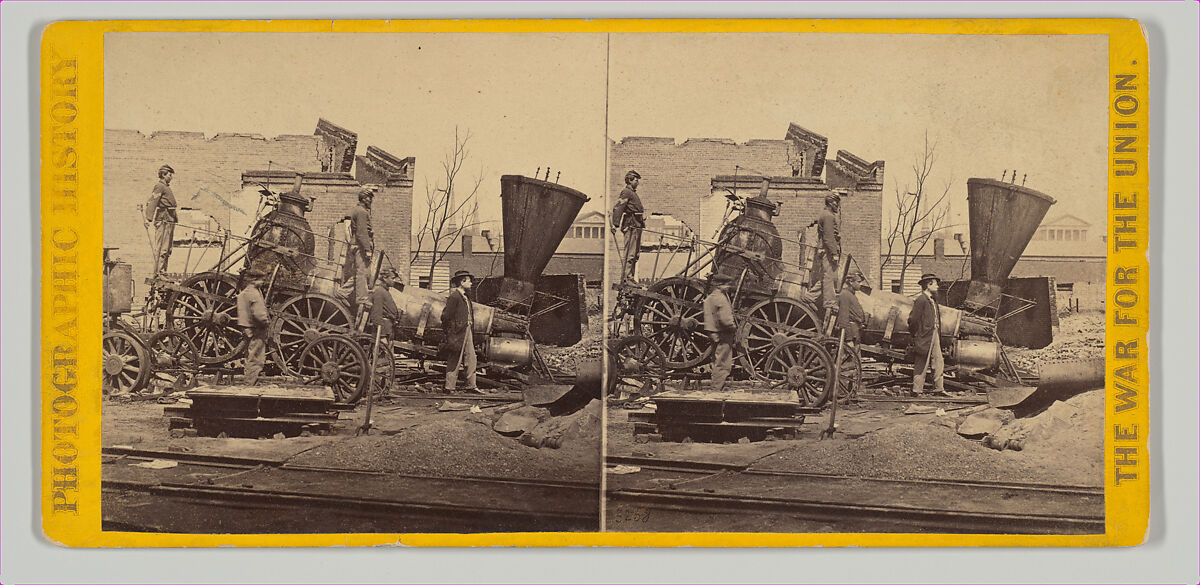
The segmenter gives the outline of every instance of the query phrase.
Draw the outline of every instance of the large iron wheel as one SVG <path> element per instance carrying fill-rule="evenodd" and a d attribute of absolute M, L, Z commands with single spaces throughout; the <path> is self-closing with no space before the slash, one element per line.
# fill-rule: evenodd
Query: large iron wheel
<path fill-rule="evenodd" d="M 275 362 L 286 375 L 294 375 L 298 373 L 296 369 L 300 354 L 306 345 L 325 335 L 349 332 L 352 328 L 352 317 L 348 308 L 342 303 L 334 298 L 323 295 L 310 294 L 293 297 L 284 302 L 279 308 L 278 313 L 270 325 L 270 337 L 273 342 Z"/>
<path fill-rule="evenodd" d="M 152 374 L 157 378 L 161 378 L 163 374 L 170 376 L 170 381 L 176 389 L 183 389 L 193 385 L 200 370 L 199 354 L 194 344 L 183 334 L 175 330 L 167 329 L 156 332 L 150 337 L 146 345 L 150 363 L 153 369 Z"/>
<path fill-rule="evenodd" d="M 298 374 L 305 383 L 319 383 L 332 389 L 338 402 L 352 403 L 358 400 L 366 387 L 369 371 L 367 356 L 358 343 L 349 337 L 342 335 L 328 335 L 319 338 L 308 344 L 300 354 L 297 364 Z"/>
<path fill-rule="evenodd" d="M 186 290 L 174 290 L 167 301 L 166 318 L 167 327 L 179 332 L 190 340 L 197 350 L 201 364 L 222 364 L 242 355 L 248 344 L 248 340 L 237 323 L 237 281 L 232 275 L 210 272 L 196 275 L 184 281 L 180 286 Z"/>
<path fill-rule="evenodd" d="M 611 393 L 617 395 L 634 395 L 651 396 L 662 390 L 666 371 L 666 357 L 660 348 L 648 339 L 638 334 L 621 338 L 610 344 L 609 353 L 611 366 L 608 373 L 610 380 L 609 387 Z"/>
<path fill-rule="evenodd" d="M 704 287 L 700 282 L 678 277 L 673 277 L 662 280 L 650 287 L 647 292 L 669 298 L 663 299 L 646 296 L 640 297 L 634 312 L 634 331 L 649 340 L 664 352 L 667 368 L 678 369 L 691 368 L 701 364 L 711 356 L 712 344 L 703 327 L 703 299 L 705 295 Z"/>
<path fill-rule="evenodd" d="M 131 334 L 121 331 L 110 331 L 102 337 L 102 388 L 105 393 L 132 393 L 140 391 L 147 383 L 150 375 L 150 366 L 147 352 L 141 341 Z"/>
<path fill-rule="evenodd" d="M 376 353 L 374 364 L 374 370 L 371 376 L 372 387 L 371 391 L 376 398 L 388 395 L 395 384 L 396 371 L 395 358 L 390 340 L 386 338 L 381 338 Z M 361 346 L 368 360 L 368 368 L 371 364 L 370 357 L 374 342 L 374 335 L 360 338 Z"/>
<path fill-rule="evenodd" d="M 818 342 L 806 339 L 796 339 L 788 341 L 772 350 L 764 362 L 763 374 L 769 380 L 773 382 L 772 387 L 783 387 L 797 393 L 800 403 L 805 406 L 819 407 L 828 400 L 834 384 L 833 359 Z"/>
<path fill-rule="evenodd" d="M 839 371 L 839 378 L 838 395 L 839 403 L 856 396 L 861 385 L 862 376 L 861 365 L 861 356 L 859 350 L 848 342 L 843 342 L 841 365 Z M 833 360 L 837 359 L 838 342 L 834 339 L 828 339 L 822 344 Z"/>
<path fill-rule="evenodd" d="M 776 297 L 757 303 L 751 307 L 739 327 L 738 338 L 744 346 L 738 358 L 743 368 L 754 377 L 762 379 L 767 358 L 772 351 L 790 341 L 816 335 L 819 331 L 820 321 L 815 312 L 806 304 L 788 297 Z"/>

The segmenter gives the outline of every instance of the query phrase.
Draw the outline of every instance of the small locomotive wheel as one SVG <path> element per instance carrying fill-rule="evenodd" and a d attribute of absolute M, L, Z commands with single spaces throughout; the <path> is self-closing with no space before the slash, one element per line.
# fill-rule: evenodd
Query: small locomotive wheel
<path fill-rule="evenodd" d="M 122 331 L 111 331 L 102 337 L 102 388 L 105 393 L 131 393 L 140 391 L 148 382 L 151 369 L 146 349 L 137 337 Z"/>
<path fill-rule="evenodd" d="M 280 305 L 277 316 L 271 321 L 269 334 L 274 346 L 273 355 L 276 363 L 286 375 L 297 375 L 296 367 L 301 351 L 309 344 L 326 335 L 348 332 L 352 329 L 352 318 L 349 309 L 341 302 L 331 297 L 317 294 L 307 294 L 290 298 Z"/>
<path fill-rule="evenodd" d="M 355 340 L 343 335 L 327 335 L 319 338 L 306 346 L 300 354 L 297 364 L 297 373 L 305 383 L 318 382 L 332 389 L 337 400 L 341 402 L 352 403 L 360 398 L 368 383 L 369 365 L 367 355 Z"/>
<path fill-rule="evenodd" d="M 173 377 L 174 385 L 178 388 L 186 388 L 193 384 L 201 366 L 197 349 L 190 339 L 178 331 L 167 329 L 155 333 L 149 339 L 146 345 L 149 358 L 154 374 L 165 373 Z"/>
<path fill-rule="evenodd" d="M 237 325 L 236 302 L 238 291 L 236 278 L 229 274 L 210 272 L 195 275 L 179 285 L 186 290 L 174 290 L 167 299 L 166 318 L 167 327 L 180 333 L 189 339 L 197 350 L 201 365 L 222 364 L 241 356 L 249 343 L 242 329 Z"/>
<path fill-rule="evenodd" d="M 771 351 L 764 363 L 763 372 L 767 379 L 772 381 L 774 387 L 784 387 L 797 394 L 801 404 L 805 406 L 819 407 L 828 400 L 834 385 L 833 359 L 818 342 L 806 339 L 797 339 L 785 343 Z"/>
<path fill-rule="evenodd" d="M 637 394 L 647 396 L 655 394 L 662 390 L 666 369 L 666 359 L 661 349 L 647 338 L 637 335 L 620 338 L 610 344 L 609 352 L 610 368 L 608 373 L 610 382 L 610 393 L 620 396 Z"/>
<path fill-rule="evenodd" d="M 662 280 L 650 287 L 647 292 L 672 299 L 668 300 L 651 297 L 642 297 L 638 299 L 634 312 L 634 331 L 658 347 L 665 355 L 667 367 L 673 369 L 685 369 L 694 367 L 708 360 L 712 352 L 711 340 L 703 328 L 703 310 L 702 305 L 705 293 L 703 284 L 698 281 L 677 277 Z"/>
<path fill-rule="evenodd" d="M 750 308 L 740 326 L 738 339 L 743 340 L 742 351 L 739 356 L 742 367 L 753 376 L 760 379 L 764 377 L 764 370 L 768 356 L 772 351 L 793 340 L 805 338 L 802 332 L 811 332 L 814 337 L 817 333 L 820 321 L 813 310 L 803 302 L 787 297 L 775 297 L 756 304 Z"/>

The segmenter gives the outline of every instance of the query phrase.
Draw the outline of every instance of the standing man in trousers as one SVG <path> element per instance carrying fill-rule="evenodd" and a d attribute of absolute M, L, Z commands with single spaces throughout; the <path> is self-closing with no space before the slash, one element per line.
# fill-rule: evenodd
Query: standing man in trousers
<path fill-rule="evenodd" d="M 822 271 L 821 276 L 821 297 L 826 316 L 837 309 L 837 294 L 836 285 L 838 278 L 841 248 L 840 233 L 840 222 L 838 214 L 840 199 L 838 192 L 831 192 L 825 196 L 825 206 L 817 220 L 818 241 L 820 247 L 818 254 Z"/>
<path fill-rule="evenodd" d="M 443 354 L 446 360 L 445 392 L 455 392 L 459 368 L 466 367 L 467 392 L 478 392 L 476 374 L 476 354 L 473 342 L 473 327 L 474 323 L 473 304 L 468 295 L 473 283 L 473 276 L 464 269 L 456 272 L 451 281 L 452 288 L 441 316 L 441 321 L 445 335 Z"/>
<path fill-rule="evenodd" d="M 173 231 L 178 220 L 177 211 L 177 203 L 170 185 L 175 172 L 171 166 L 164 164 L 158 170 L 158 182 L 153 186 L 151 196 L 144 211 L 146 219 L 154 224 L 154 238 L 155 256 L 154 275 L 167 272 L 167 266 L 173 243 Z"/>
<path fill-rule="evenodd" d="M 637 192 L 640 181 L 640 174 L 634 170 L 629 170 L 625 176 L 625 187 L 620 194 L 617 202 L 612 211 L 611 218 L 614 235 L 616 229 L 620 229 L 623 235 L 621 252 L 622 258 L 622 271 L 621 282 L 628 282 L 635 278 L 635 269 L 640 253 L 641 236 L 645 225 L 643 204 Z"/>
<path fill-rule="evenodd" d="M 731 301 L 729 297 L 732 277 L 717 273 L 712 276 L 712 291 L 703 299 L 704 327 L 714 344 L 714 350 L 712 366 L 712 390 L 721 391 L 725 389 L 733 364 L 733 347 L 736 336 L 736 329 Z"/>
<path fill-rule="evenodd" d="M 344 266 L 352 273 L 344 275 L 342 291 L 357 308 L 370 306 L 368 277 L 374 252 L 373 230 L 371 220 L 371 211 L 375 190 L 374 186 L 363 186 L 358 195 L 358 203 L 350 212 L 350 229 L 351 243 L 349 253 L 351 259 Z"/>
<path fill-rule="evenodd" d="M 912 394 L 922 394 L 927 372 L 932 371 L 934 392 L 944 392 L 944 362 L 940 342 L 940 308 L 935 297 L 941 281 L 935 274 L 927 273 L 918 281 L 923 290 L 914 300 L 914 304 L 908 320 L 908 330 L 912 337 L 911 348 L 914 374 Z"/>
<path fill-rule="evenodd" d="M 244 288 L 237 297 L 238 325 L 242 327 L 249 340 L 244 368 L 244 382 L 248 385 L 255 385 L 265 363 L 265 352 L 269 315 L 265 301 L 260 290 L 265 281 L 265 273 L 251 267 L 243 275 L 245 282 Z"/>

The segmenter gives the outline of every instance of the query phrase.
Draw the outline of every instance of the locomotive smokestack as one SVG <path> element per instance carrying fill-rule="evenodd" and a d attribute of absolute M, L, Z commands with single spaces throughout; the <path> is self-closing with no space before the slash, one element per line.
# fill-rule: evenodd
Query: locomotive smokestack
<path fill-rule="evenodd" d="M 986 307 L 999 300 L 1005 282 L 1049 209 L 1056 202 L 1053 198 L 1027 187 L 990 179 L 971 178 L 967 182 L 968 194 L 972 279 L 968 288 L 967 303 Z"/>
<path fill-rule="evenodd" d="M 534 282 L 539 278 L 585 202 L 589 200 L 583 193 L 548 181 L 516 175 L 501 176 L 501 187 L 504 252 L 504 277 L 497 300 L 502 307 L 531 306 L 534 293 Z"/>

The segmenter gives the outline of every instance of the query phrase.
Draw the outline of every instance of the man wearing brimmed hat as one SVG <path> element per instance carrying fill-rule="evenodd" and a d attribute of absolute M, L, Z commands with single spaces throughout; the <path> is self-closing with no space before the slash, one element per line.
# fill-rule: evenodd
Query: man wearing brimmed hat
<path fill-rule="evenodd" d="M 733 315 L 733 310 L 729 295 L 734 280 L 726 274 L 714 273 L 711 278 L 711 292 L 703 299 L 704 327 L 714 344 L 712 368 L 712 388 L 715 392 L 724 390 L 733 365 L 733 347 L 736 336 L 736 327 Z"/>
<path fill-rule="evenodd" d="M 359 189 L 357 205 L 350 211 L 350 241 L 349 258 L 344 266 L 344 271 L 349 273 L 344 275 L 342 291 L 356 307 L 366 306 L 369 302 L 368 276 L 374 251 L 373 231 L 370 212 L 376 189 L 374 185 L 366 185 Z"/>
<path fill-rule="evenodd" d="M 266 303 L 260 290 L 265 281 L 265 274 L 258 269 L 248 268 L 243 273 L 244 287 L 237 297 L 238 325 L 243 328 L 249 340 L 244 368 L 244 382 L 248 385 L 256 384 L 265 363 L 265 350 L 269 315 Z"/>
<path fill-rule="evenodd" d="M 174 174 L 174 169 L 165 163 L 158 170 L 158 182 L 153 186 L 151 195 L 146 204 L 144 211 L 146 220 L 153 223 L 155 256 L 154 275 L 165 272 L 173 243 L 173 231 L 178 220 L 177 213 L 177 202 L 170 187 Z"/>
<path fill-rule="evenodd" d="M 395 287 L 402 291 L 405 283 L 394 268 L 384 268 L 380 272 L 371 295 L 371 306 L 369 316 L 369 323 L 381 328 L 381 336 L 394 339 L 395 326 L 399 323 L 401 312 L 391 295 L 390 290 Z"/>
<path fill-rule="evenodd" d="M 941 281 L 935 274 L 925 273 L 919 281 L 922 291 L 914 300 L 913 307 L 908 319 L 908 330 L 912 338 L 910 349 L 913 360 L 914 377 L 912 390 L 913 394 L 923 393 L 927 371 L 932 371 L 934 392 L 944 392 L 944 364 L 939 333 L 941 324 L 940 308 L 935 297 Z"/>
<path fill-rule="evenodd" d="M 625 187 L 621 192 L 614 207 L 610 218 L 614 231 L 619 228 L 623 236 L 619 252 L 622 259 L 622 272 L 621 283 L 634 279 L 635 269 L 640 253 L 640 246 L 642 231 L 645 226 L 643 205 L 637 191 L 641 176 L 636 170 L 629 170 L 625 176 Z"/>
<path fill-rule="evenodd" d="M 468 270 L 460 270 L 455 273 L 451 281 L 452 288 L 440 318 L 445 335 L 442 351 L 446 364 L 445 392 L 450 393 L 456 390 L 459 368 L 466 368 L 467 392 L 477 392 L 476 367 L 476 354 L 473 342 L 473 327 L 474 323 L 473 304 L 468 295 L 474 279 Z"/>

